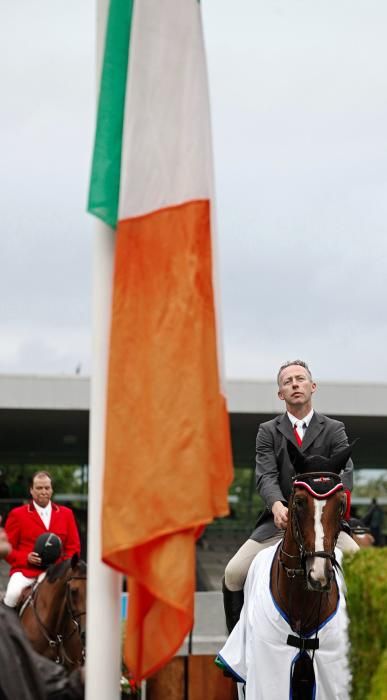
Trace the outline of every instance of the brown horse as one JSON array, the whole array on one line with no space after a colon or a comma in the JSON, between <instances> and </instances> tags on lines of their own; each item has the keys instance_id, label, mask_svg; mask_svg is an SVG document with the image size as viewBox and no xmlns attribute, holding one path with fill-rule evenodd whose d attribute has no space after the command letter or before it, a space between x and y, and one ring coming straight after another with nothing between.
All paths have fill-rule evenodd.
<instances>
[{"instance_id":1,"label":"brown horse","mask_svg":"<svg viewBox=\"0 0 387 700\"><path fill-rule=\"evenodd\" d=\"M320 700L349 699L350 677L347 658L348 647L346 606L341 577L336 574L340 568L335 549L347 503L346 495L339 474L346 464L351 452L350 446L329 459L318 456L305 457L296 447L289 445L288 450L296 471L289 503L287 528L283 540L260 551L251 564L244 588L244 603L239 622L234 628L218 655L217 663L227 670L238 683L238 696L247 700L276 700L281 697L296 700L313 700L317 695Z\"/></svg>"},{"instance_id":2,"label":"brown horse","mask_svg":"<svg viewBox=\"0 0 387 700\"><path fill-rule=\"evenodd\" d=\"M244 588L244 604L240 618L218 655L217 663L238 681L238 697L247 700L276 700L281 697L296 700L313 700L317 695L320 700L348 700L350 680L347 658L347 620L345 599L341 577L336 575L340 568L335 549L341 526L341 519L346 510L346 495L339 474L350 456L351 446L329 459L318 456L304 457L300 451L289 444L289 454L294 465L296 474L289 503L287 528L283 540L260 551L251 564Z\"/></svg>"},{"instance_id":3,"label":"brown horse","mask_svg":"<svg viewBox=\"0 0 387 700\"><path fill-rule=\"evenodd\" d=\"M313 697L315 679L313 668L314 653L318 648L317 631L335 612L338 604L339 594L335 571L337 567L335 548L340 529L340 523L346 508L346 496L338 474L345 465L351 453L351 446L329 459L318 456L305 457L290 443L288 449L297 475L293 480L293 490L289 503L288 524L283 541L276 552L271 572L271 591L277 605L287 619L295 635L289 635L288 644L301 650L298 661L293 670L292 683L292 698L308 700ZM316 630L316 640L309 637Z\"/></svg>"},{"instance_id":4,"label":"brown horse","mask_svg":"<svg viewBox=\"0 0 387 700\"><path fill-rule=\"evenodd\" d=\"M64 665L69 671L83 664L84 659L86 619L86 584L87 570L85 562L79 559L78 555L74 555L71 559L50 566L47 570L45 577L34 585L20 611L21 622L30 641L35 650L44 656Z\"/></svg>"}]
</instances>

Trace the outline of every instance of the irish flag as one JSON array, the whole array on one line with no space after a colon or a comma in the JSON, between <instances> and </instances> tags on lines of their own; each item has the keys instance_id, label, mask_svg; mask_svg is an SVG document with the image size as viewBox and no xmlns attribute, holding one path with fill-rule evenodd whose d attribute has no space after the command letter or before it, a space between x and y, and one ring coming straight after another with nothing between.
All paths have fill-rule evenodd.
<instances>
[{"instance_id":1,"label":"irish flag","mask_svg":"<svg viewBox=\"0 0 387 700\"><path fill-rule=\"evenodd\" d=\"M128 575L129 607L125 649L126 662L137 679L146 678L167 662L176 653L193 624L195 579L195 541L207 523L228 513L227 492L232 479L232 468L228 417L220 380L213 282L214 264L211 209L212 175L207 80L199 1L192 0L111 0L107 31L88 210L116 228L116 243L108 386L102 539L103 561Z\"/></svg>"}]
</instances>

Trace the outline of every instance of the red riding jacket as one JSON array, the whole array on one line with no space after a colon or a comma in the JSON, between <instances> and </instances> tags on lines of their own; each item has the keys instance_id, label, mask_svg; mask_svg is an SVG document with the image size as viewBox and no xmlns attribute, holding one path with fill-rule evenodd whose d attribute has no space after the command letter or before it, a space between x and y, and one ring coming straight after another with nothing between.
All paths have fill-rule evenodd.
<instances>
[{"instance_id":1,"label":"red riding jacket","mask_svg":"<svg viewBox=\"0 0 387 700\"><path fill-rule=\"evenodd\" d=\"M27 563L27 555L33 551L36 540L38 536L48 531L57 535L62 540L63 552L60 561L71 558L73 554L80 553L80 541L77 527L73 513L69 508L52 503L51 521L47 531L43 523L32 502L26 505L11 510L7 518L5 529L12 547L12 552L5 558L11 566L10 575L16 572L21 572L27 577L32 578L37 577L43 570Z\"/></svg>"}]
</instances>

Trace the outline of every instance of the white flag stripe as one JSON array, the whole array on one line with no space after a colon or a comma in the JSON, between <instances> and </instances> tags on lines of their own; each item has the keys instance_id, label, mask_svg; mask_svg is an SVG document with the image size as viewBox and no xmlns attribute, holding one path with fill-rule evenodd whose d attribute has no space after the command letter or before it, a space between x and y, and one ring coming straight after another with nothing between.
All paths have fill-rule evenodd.
<instances>
[{"instance_id":1,"label":"white flag stripe","mask_svg":"<svg viewBox=\"0 0 387 700\"><path fill-rule=\"evenodd\" d=\"M210 140L207 75L205 62L199 3L195 0L141 0L135 3L130 44L125 111L119 216L120 220L148 213L165 207L199 199L208 199L211 193Z\"/></svg>"}]
</instances>

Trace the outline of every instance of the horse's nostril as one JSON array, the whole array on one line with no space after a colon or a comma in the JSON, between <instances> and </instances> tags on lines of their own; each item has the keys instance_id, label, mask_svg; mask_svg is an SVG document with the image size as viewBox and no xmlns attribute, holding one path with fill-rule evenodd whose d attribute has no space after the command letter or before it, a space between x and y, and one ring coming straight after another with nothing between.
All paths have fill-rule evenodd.
<instances>
[{"instance_id":1,"label":"horse's nostril","mask_svg":"<svg viewBox=\"0 0 387 700\"><path fill-rule=\"evenodd\" d=\"M313 570L308 572L307 581L307 587L311 590L318 592L327 592L331 590L332 576L328 575L327 577L319 578L315 578L312 576Z\"/></svg>"}]
</instances>

